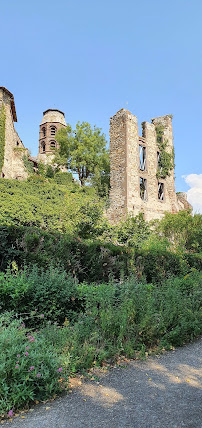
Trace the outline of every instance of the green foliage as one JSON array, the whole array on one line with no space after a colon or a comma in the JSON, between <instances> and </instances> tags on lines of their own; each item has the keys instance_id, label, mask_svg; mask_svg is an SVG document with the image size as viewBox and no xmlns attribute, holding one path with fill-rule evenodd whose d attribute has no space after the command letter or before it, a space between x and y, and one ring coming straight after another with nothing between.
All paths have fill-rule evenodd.
<instances>
[{"instance_id":1,"label":"green foliage","mask_svg":"<svg viewBox=\"0 0 202 428\"><path fill-rule=\"evenodd\" d=\"M196 252L202 252L202 214L196 214L192 216L186 211L183 210L178 213L174 215L169 213L165 213L165 215L161 221L156 223L156 231L158 235L166 237L175 249L180 248L182 252L183 248L187 251Z\"/></svg>"},{"instance_id":2,"label":"green foliage","mask_svg":"<svg viewBox=\"0 0 202 428\"><path fill-rule=\"evenodd\" d=\"M1 173L4 162L4 158L5 142L5 122L6 118L5 113L5 107L3 103L2 104L0 114L0 173Z\"/></svg>"},{"instance_id":3,"label":"green foliage","mask_svg":"<svg viewBox=\"0 0 202 428\"><path fill-rule=\"evenodd\" d=\"M105 172L105 168L107 169L106 174L109 179L109 156L106 147L106 140L104 134L102 134L100 129L94 126L93 130L88 122L78 122L74 131L68 123L66 129L62 128L56 133L56 138L60 146L59 152L55 159L56 163L64 165L73 172L78 174L81 185L82 187L91 177L95 176L95 180L103 189L103 184Z\"/></svg>"},{"instance_id":4,"label":"green foliage","mask_svg":"<svg viewBox=\"0 0 202 428\"><path fill-rule=\"evenodd\" d=\"M163 138L164 130L164 129L163 125L157 125L155 129L156 129L157 143L160 153L160 159L159 157L157 176L158 179L162 178L164 179L168 176L170 176L171 169L172 171L174 167L174 148L172 152L173 153L167 153L166 149L168 145L168 140Z\"/></svg>"},{"instance_id":5,"label":"green foliage","mask_svg":"<svg viewBox=\"0 0 202 428\"><path fill-rule=\"evenodd\" d=\"M198 272L194 272L184 278L173 278L164 282L159 288L153 285L139 284L133 279L120 285L115 283L96 285L80 285L80 292L84 299L85 305L85 312L80 314L78 322L74 324L72 331L72 338L69 338L69 348L74 366L74 370L90 367L95 360L99 365L103 360L111 362L121 354L133 357L141 351L156 346L166 346L169 350L171 346L181 345L201 334L200 307L202 292L202 277Z\"/></svg>"},{"instance_id":6,"label":"green foliage","mask_svg":"<svg viewBox=\"0 0 202 428\"><path fill-rule=\"evenodd\" d=\"M56 172L54 176L54 180L57 184L61 185L72 186L73 182L73 177L71 173L69 172ZM74 187L77 188L79 187L74 182Z\"/></svg>"},{"instance_id":7,"label":"green foliage","mask_svg":"<svg viewBox=\"0 0 202 428\"><path fill-rule=\"evenodd\" d=\"M148 223L145 222L142 214L139 214L139 215L135 217L131 216L128 216L127 219L119 223L114 229L116 230L118 243L127 245L127 246L131 247L136 248L140 247L145 239L147 239L150 233L149 227Z\"/></svg>"},{"instance_id":8,"label":"green foliage","mask_svg":"<svg viewBox=\"0 0 202 428\"><path fill-rule=\"evenodd\" d=\"M18 272L15 265L12 272L8 271L1 279L0 287L1 291L1 298L8 306L12 307L11 299L14 303L15 312L23 307L25 311L23 319L14 319L13 315L5 313L0 316L0 413L14 411L26 405L34 400L45 400L60 391L59 370L60 366L65 374L65 383L68 374L106 361L110 363L122 355L130 357L144 355L145 351L155 348L178 346L200 335L202 331L201 324L202 275L194 269L184 277L173 277L163 282L159 285L140 283L132 278L121 283L114 282L98 284L77 284L63 272L53 268L47 273L34 268L30 271ZM40 331L35 331L41 317L46 320L54 321L54 325L48 324L40 325ZM59 321L63 325L58 325L55 321ZM70 313L68 309L69 303L71 307ZM6 291L9 294L5 300ZM34 330L32 334L31 325Z\"/></svg>"},{"instance_id":9,"label":"green foliage","mask_svg":"<svg viewBox=\"0 0 202 428\"><path fill-rule=\"evenodd\" d=\"M29 155L25 156L24 154L23 159L24 166L29 175L33 174L34 172L33 164L29 159Z\"/></svg>"},{"instance_id":10,"label":"green foliage","mask_svg":"<svg viewBox=\"0 0 202 428\"><path fill-rule=\"evenodd\" d=\"M81 234L86 220L90 232L89 216L93 213L93 219L91 225L94 232L99 222L102 222L102 207L103 203L96 195L93 189L86 189L85 191L73 182L68 187L63 185L59 185L53 181L50 182L41 176L33 175L28 182L18 182L11 180L6 180L0 179L0 225L15 225L32 226L51 231L59 231L77 235L79 233L81 224Z\"/></svg>"},{"instance_id":11,"label":"green foliage","mask_svg":"<svg viewBox=\"0 0 202 428\"><path fill-rule=\"evenodd\" d=\"M66 316L68 317L72 316L72 313L78 311L79 306L78 299L77 282L71 277L67 276L66 272L58 268L39 269L36 265L31 268L20 271L7 269L6 273L0 273L0 293L1 311L13 310L19 313L28 313L34 310L38 313L46 314L46 319L53 321L63 322ZM32 324L32 319L30 321Z\"/></svg>"},{"instance_id":12,"label":"green foliage","mask_svg":"<svg viewBox=\"0 0 202 428\"><path fill-rule=\"evenodd\" d=\"M21 320L14 319L13 314L5 314L0 316L0 413L3 414L9 411L14 411L25 406L35 400L46 400L62 390L58 381L60 374L59 370L61 361L55 351L53 346L47 342L43 334L36 332L32 333L25 329L24 325Z\"/></svg>"}]
</instances>

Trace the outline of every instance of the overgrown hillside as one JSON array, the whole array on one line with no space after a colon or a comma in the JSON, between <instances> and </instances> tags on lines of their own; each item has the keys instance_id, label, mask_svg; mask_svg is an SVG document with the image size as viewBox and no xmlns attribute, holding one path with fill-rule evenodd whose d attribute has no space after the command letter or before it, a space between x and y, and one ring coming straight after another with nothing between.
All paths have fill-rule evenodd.
<instances>
[{"instance_id":1,"label":"overgrown hillside","mask_svg":"<svg viewBox=\"0 0 202 428\"><path fill-rule=\"evenodd\" d=\"M106 198L100 198L94 188L77 185L69 174L58 173L52 178L34 176L26 182L22 182L0 179L0 414L12 414L19 408L28 407L29 403L49 398L68 388L68 375L104 363L112 363L122 356L133 358L143 357L154 350L180 345L201 335L202 261L202 216L181 212L176 215L166 214L162 220L146 224L141 215L135 218L129 217L115 227L109 224L105 215L107 203Z\"/></svg>"}]
</instances>

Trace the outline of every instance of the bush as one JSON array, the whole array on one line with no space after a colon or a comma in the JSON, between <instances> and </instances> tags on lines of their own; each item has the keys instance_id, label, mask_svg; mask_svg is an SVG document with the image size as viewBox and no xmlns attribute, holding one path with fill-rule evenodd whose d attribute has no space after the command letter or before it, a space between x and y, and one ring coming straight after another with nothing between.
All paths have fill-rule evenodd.
<instances>
[{"instance_id":1,"label":"bush","mask_svg":"<svg viewBox=\"0 0 202 428\"><path fill-rule=\"evenodd\" d=\"M18 409L28 405L31 401L38 400L45 400L61 391L61 387L58 381L61 375L61 361L55 351L53 346L47 342L43 334L38 332L31 333L25 329L24 325L21 320L14 319L11 314L5 314L0 316L0 414Z\"/></svg>"},{"instance_id":2,"label":"bush","mask_svg":"<svg viewBox=\"0 0 202 428\"><path fill-rule=\"evenodd\" d=\"M5 273L0 273L0 291L1 311L14 310L18 313L28 313L34 310L41 314L45 314L47 320L56 321L60 323L64 322L65 317L72 318L76 315L73 315L80 310L81 304L78 299L78 289L76 281L67 275L65 271L58 268L49 267L46 271L35 266L28 270L27 268L19 272L8 269ZM28 322L32 325L32 319Z\"/></svg>"},{"instance_id":3,"label":"bush","mask_svg":"<svg viewBox=\"0 0 202 428\"><path fill-rule=\"evenodd\" d=\"M143 350L158 346L163 347L179 346L200 335L202 331L200 315L201 311L202 289L202 275L194 271L183 278L173 278L166 281L157 287L151 284L140 284L132 279L121 284L80 285L79 290L84 301L85 311L79 315L78 320L73 327L69 345L69 349L75 370L90 367L95 360L99 364L105 360L114 360L120 354L132 357Z\"/></svg>"}]
</instances>

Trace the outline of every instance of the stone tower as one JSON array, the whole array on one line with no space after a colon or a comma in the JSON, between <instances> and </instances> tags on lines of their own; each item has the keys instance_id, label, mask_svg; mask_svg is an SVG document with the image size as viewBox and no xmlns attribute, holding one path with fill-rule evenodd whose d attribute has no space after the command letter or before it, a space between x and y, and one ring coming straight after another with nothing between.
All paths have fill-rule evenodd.
<instances>
[{"instance_id":1,"label":"stone tower","mask_svg":"<svg viewBox=\"0 0 202 428\"><path fill-rule=\"evenodd\" d=\"M157 143L157 130L159 126L162 131L162 141L167 141L166 152L172 154L173 150L173 141L172 118L169 116L164 116L152 119L151 123L147 122L143 122L142 127L142 137L139 137L138 123L137 118L125 109L120 109L110 120L110 154L111 184L109 217L112 222L117 222L125 217L127 213L132 213L134 216L142 212L146 221L154 219L158 219L162 218L165 212L177 213L180 209L184 209L183 202L180 207L175 192L174 168L170 170L168 175L164 178L158 178L159 162L161 152Z\"/></svg>"},{"instance_id":2,"label":"stone tower","mask_svg":"<svg viewBox=\"0 0 202 428\"><path fill-rule=\"evenodd\" d=\"M65 128L66 126L65 116L63 112L59 110L55 109L49 109L43 112L43 118L40 125L39 134L39 151L38 158L45 163L49 163L52 159L54 155L53 156L54 149L58 148L58 144L55 138L56 133L61 127Z\"/></svg>"},{"instance_id":3,"label":"stone tower","mask_svg":"<svg viewBox=\"0 0 202 428\"><path fill-rule=\"evenodd\" d=\"M0 87L0 115L4 109L5 120L4 129L5 134L4 143L1 147L3 162L0 169L0 177L11 179L23 179L27 178L27 173L25 169L23 160L23 156L28 154L28 150L24 146L18 134L15 129L14 124L17 120L14 98L13 94L4 87Z\"/></svg>"}]
</instances>

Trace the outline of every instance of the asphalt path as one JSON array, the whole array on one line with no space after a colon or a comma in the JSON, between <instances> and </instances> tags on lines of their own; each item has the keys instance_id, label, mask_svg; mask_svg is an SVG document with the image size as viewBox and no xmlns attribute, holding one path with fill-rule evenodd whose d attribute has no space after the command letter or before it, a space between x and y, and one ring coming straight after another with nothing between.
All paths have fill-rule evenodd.
<instances>
[{"instance_id":1,"label":"asphalt path","mask_svg":"<svg viewBox=\"0 0 202 428\"><path fill-rule=\"evenodd\" d=\"M131 361L124 367L116 367L101 375L99 380L96 376L94 380L86 380L78 383L77 387L72 389L72 393L45 404L38 404L30 411L19 416L10 421L6 421L3 426L15 428L122 428L183 428L202 428L202 364L202 338L200 340L159 356L150 357L145 361Z\"/></svg>"}]
</instances>

